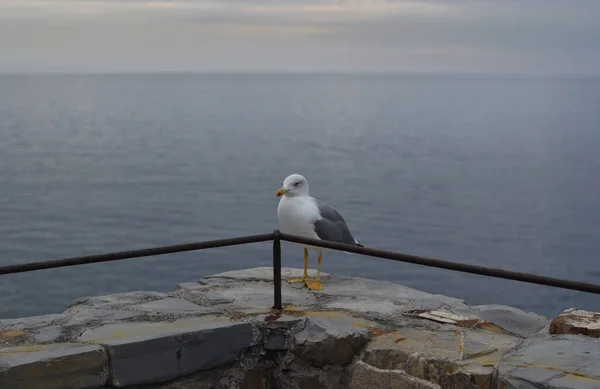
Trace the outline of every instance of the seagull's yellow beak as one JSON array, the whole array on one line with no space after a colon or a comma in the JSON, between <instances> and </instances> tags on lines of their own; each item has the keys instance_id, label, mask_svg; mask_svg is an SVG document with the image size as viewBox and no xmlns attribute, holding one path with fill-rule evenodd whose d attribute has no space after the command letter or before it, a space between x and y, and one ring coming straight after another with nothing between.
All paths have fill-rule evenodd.
<instances>
[{"instance_id":1,"label":"seagull's yellow beak","mask_svg":"<svg viewBox=\"0 0 600 389\"><path fill-rule=\"evenodd\" d=\"M283 188L278 189L276 193L276 196L279 197L287 193L288 191L288 190L282 187Z\"/></svg>"}]
</instances>

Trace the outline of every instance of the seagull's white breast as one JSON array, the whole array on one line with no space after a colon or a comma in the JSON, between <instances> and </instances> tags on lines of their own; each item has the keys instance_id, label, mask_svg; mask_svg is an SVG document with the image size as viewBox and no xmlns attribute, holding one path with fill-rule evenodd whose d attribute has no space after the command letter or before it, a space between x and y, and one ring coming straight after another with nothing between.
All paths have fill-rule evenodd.
<instances>
[{"instance_id":1,"label":"seagull's white breast","mask_svg":"<svg viewBox=\"0 0 600 389\"><path fill-rule=\"evenodd\" d=\"M281 232L308 238L319 239L314 228L314 222L320 219L321 217L316 204L309 196L302 196L294 197L282 196L278 205L277 212Z\"/></svg>"}]
</instances>

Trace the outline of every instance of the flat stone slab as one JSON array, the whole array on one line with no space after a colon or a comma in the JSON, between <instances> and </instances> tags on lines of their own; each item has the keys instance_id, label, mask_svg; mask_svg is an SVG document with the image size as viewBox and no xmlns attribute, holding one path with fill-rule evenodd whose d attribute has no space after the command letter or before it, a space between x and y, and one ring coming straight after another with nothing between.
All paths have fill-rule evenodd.
<instances>
[{"instance_id":1,"label":"flat stone slab","mask_svg":"<svg viewBox=\"0 0 600 389\"><path fill-rule=\"evenodd\" d=\"M123 307L125 306L142 304L147 302L166 298L168 297L165 293L140 291L133 291L131 292L121 293L102 296L98 296L79 298L72 303L67 310L67 313L75 307L92 307L96 309L102 308L106 309Z\"/></svg>"},{"instance_id":2,"label":"flat stone slab","mask_svg":"<svg viewBox=\"0 0 600 389\"><path fill-rule=\"evenodd\" d=\"M370 313L374 313L388 315L400 314L402 310L406 308L404 304L398 304L391 301L387 301L379 299L356 297L344 297L332 299L332 301L326 304L327 308L338 310L343 310L351 312ZM437 307L440 305L436 303L433 307Z\"/></svg>"},{"instance_id":3,"label":"flat stone slab","mask_svg":"<svg viewBox=\"0 0 600 389\"><path fill-rule=\"evenodd\" d=\"M157 300L138 305L133 305L131 308L135 310L155 313L176 314L193 314L212 313L216 313L216 310L212 308L200 306L184 299L172 298L167 298L165 299Z\"/></svg>"},{"instance_id":4,"label":"flat stone slab","mask_svg":"<svg viewBox=\"0 0 600 389\"><path fill-rule=\"evenodd\" d=\"M233 288L223 288L218 291L219 295L224 299L231 300L230 305L234 307L247 308L253 308L272 307L274 303L274 297L273 285L262 281L257 282L241 284ZM284 283L282 286L282 301L287 305L309 307L317 305L316 297L306 289L298 289Z\"/></svg>"},{"instance_id":5,"label":"flat stone slab","mask_svg":"<svg viewBox=\"0 0 600 389\"><path fill-rule=\"evenodd\" d=\"M454 307L450 309L453 312L471 317L487 323L492 323L501 328L505 331L519 336L525 338L536 334L546 327L551 322L547 317L531 312L526 312L513 307L501 305L481 305L477 306L472 306Z\"/></svg>"},{"instance_id":6,"label":"flat stone slab","mask_svg":"<svg viewBox=\"0 0 600 389\"><path fill-rule=\"evenodd\" d=\"M549 330L551 334L579 334L597 338L600 338L600 313L574 309L567 309L560 314L559 316L552 320Z\"/></svg>"},{"instance_id":7,"label":"flat stone slab","mask_svg":"<svg viewBox=\"0 0 600 389\"><path fill-rule=\"evenodd\" d=\"M77 341L102 344L109 351L111 376L108 384L119 387L145 383L161 382L235 361L241 351L255 344L252 327L249 323L233 322L227 317L206 316L198 318L183 319L172 322L149 323L145 322L110 324L84 332Z\"/></svg>"},{"instance_id":8,"label":"flat stone slab","mask_svg":"<svg viewBox=\"0 0 600 389\"><path fill-rule=\"evenodd\" d=\"M499 365L498 370L499 382L501 387L509 389L535 389L539 388L558 389L585 389L600 388L600 343L595 339L577 335L561 335L545 338L527 340L522 346L507 354Z\"/></svg>"},{"instance_id":9,"label":"flat stone slab","mask_svg":"<svg viewBox=\"0 0 600 389\"><path fill-rule=\"evenodd\" d=\"M13 389L93 389L101 387L106 383L108 375L108 359L105 351L100 345L88 344L61 343L63 344L32 345L4 348L0 348L0 388Z\"/></svg>"},{"instance_id":10,"label":"flat stone slab","mask_svg":"<svg viewBox=\"0 0 600 389\"><path fill-rule=\"evenodd\" d=\"M34 316L12 319L0 319L0 331L5 330L21 330L32 329L46 326L50 324L63 318L63 315L59 314L50 314L46 315Z\"/></svg>"},{"instance_id":11,"label":"flat stone slab","mask_svg":"<svg viewBox=\"0 0 600 389\"><path fill-rule=\"evenodd\" d=\"M374 298L395 301L401 304L406 304L416 300L434 300L451 305L458 304L462 304L463 300L445 296L432 294L389 282L355 277L337 277L331 281L323 284L324 288L322 291L315 291L315 293L339 296L370 298Z\"/></svg>"},{"instance_id":12,"label":"flat stone slab","mask_svg":"<svg viewBox=\"0 0 600 389\"><path fill-rule=\"evenodd\" d=\"M63 313L67 320L64 323L65 326L82 326L89 322L100 320L107 323L134 318L140 314L136 312L117 309L107 309L103 308L97 309L87 306L86 306L75 309L72 308Z\"/></svg>"}]
</instances>

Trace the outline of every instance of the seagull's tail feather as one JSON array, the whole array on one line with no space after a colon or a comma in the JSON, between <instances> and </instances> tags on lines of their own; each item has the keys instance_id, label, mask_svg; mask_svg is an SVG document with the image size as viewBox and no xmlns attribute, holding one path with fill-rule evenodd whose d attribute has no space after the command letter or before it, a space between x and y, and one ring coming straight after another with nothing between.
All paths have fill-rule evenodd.
<instances>
[{"instance_id":1,"label":"seagull's tail feather","mask_svg":"<svg viewBox=\"0 0 600 389\"><path fill-rule=\"evenodd\" d=\"M359 247L364 247L364 244L363 246L360 242L359 244L359 241L355 238L354 237L355 245ZM350 255L354 255L356 253L346 252L344 250L345 253Z\"/></svg>"},{"instance_id":2,"label":"seagull's tail feather","mask_svg":"<svg viewBox=\"0 0 600 389\"><path fill-rule=\"evenodd\" d=\"M364 247L364 245L362 245L356 237L353 237L354 239L355 244L360 247Z\"/></svg>"}]
</instances>

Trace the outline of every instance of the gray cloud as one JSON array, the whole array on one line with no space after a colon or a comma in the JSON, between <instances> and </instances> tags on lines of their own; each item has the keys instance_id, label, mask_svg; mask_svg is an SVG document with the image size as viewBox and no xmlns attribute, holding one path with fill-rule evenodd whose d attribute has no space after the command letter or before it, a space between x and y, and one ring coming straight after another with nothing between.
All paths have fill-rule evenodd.
<instances>
[{"instance_id":1,"label":"gray cloud","mask_svg":"<svg viewBox=\"0 0 600 389\"><path fill-rule=\"evenodd\" d=\"M385 1L373 0L315 0L311 1L285 0L196 0L77 0L0 0L0 53L0 72L93 71L370 71L428 71L562 73L597 73L600 68L600 28L594 16L600 14L600 2L593 0L468 1L464 0Z\"/></svg>"}]
</instances>

